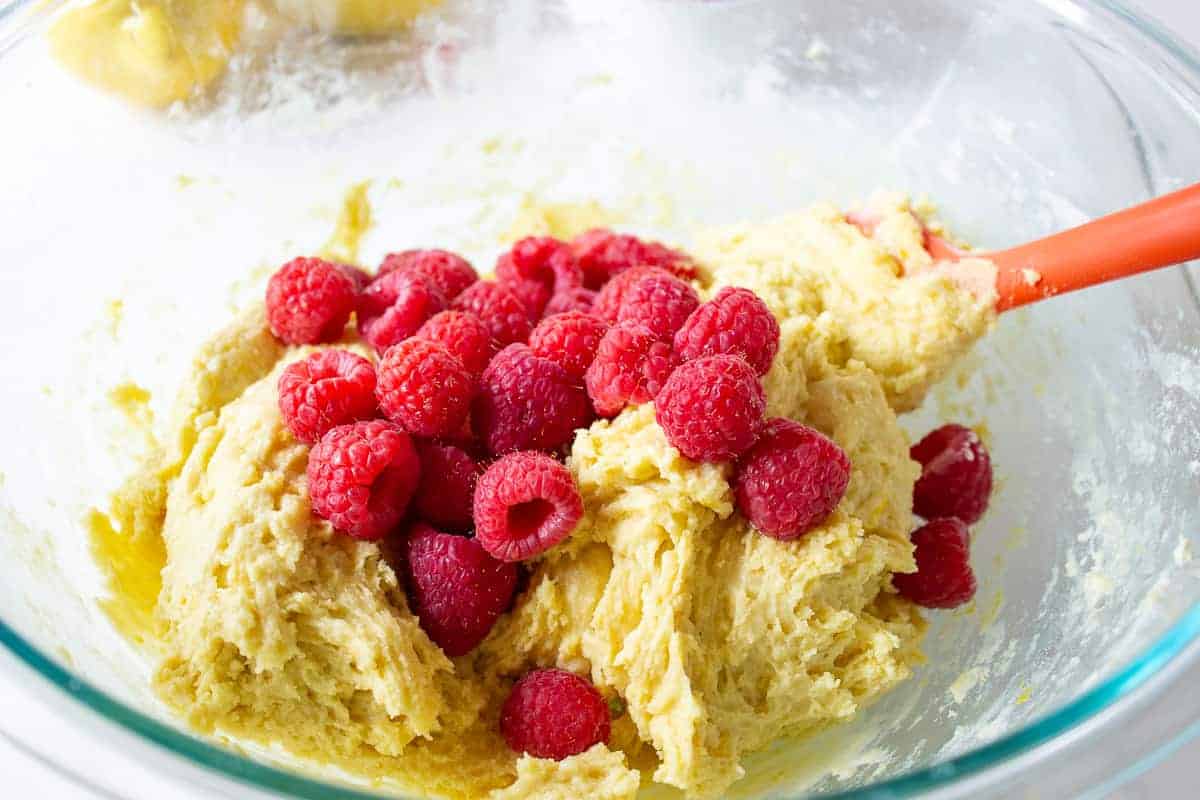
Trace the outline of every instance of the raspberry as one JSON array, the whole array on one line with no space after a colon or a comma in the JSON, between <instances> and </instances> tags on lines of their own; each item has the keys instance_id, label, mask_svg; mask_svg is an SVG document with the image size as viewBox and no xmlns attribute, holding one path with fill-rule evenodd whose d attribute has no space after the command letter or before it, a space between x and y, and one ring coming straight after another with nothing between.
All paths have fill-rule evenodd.
<instances>
[{"instance_id":1,"label":"raspberry","mask_svg":"<svg viewBox=\"0 0 1200 800\"><path fill-rule=\"evenodd\" d=\"M468 416L474 387L472 378L463 365L440 344L412 337L387 349L378 367L378 383L376 392L380 407L386 417L413 434L427 437L448 436L459 430Z\"/></svg>"},{"instance_id":2,"label":"raspberry","mask_svg":"<svg viewBox=\"0 0 1200 800\"><path fill-rule=\"evenodd\" d=\"M582 381L587 370L594 359L599 343L609 326L598 318L578 311L572 311L548 317L538 324L530 335L529 345L534 354L559 364L573 378Z\"/></svg>"},{"instance_id":3,"label":"raspberry","mask_svg":"<svg viewBox=\"0 0 1200 800\"><path fill-rule=\"evenodd\" d=\"M760 533L776 539L789 540L798 538L824 522L844 496L850 477L850 462L843 449L818 431L791 420L776 418L767 422L758 441L740 460L734 482L735 495L738 508Z\"/></svg>"},{"instance_id":4,"label":"raspberry","mask_svg":"<svg viewBox=\"0 0 1200 800\"><path fill-rule=\"evenodd\" d=\"M266 292L266 308L269 328L276 337L289 344L314 344L333 341L339 338L354 308L356 292L354 282L336 265L318 258L296 258L282 266L269 280Z\"/></svg>"},{"instance_id":5,"label":"raspberry","mask_svg":"<svg viewBox=\"0 0 1200 800\"><path fill-rule=\"evenodd\" d=\"M641 266L624 271L607 283L597 294L591 313L608 322L614 323L618 320L619 312L627 294L640 280L652 276L671 277L670 273L660 268L651 266Z\"/></svg>"},{"instance_id":6,"label":"raspberry","mask_svg":"<svg viewBox=\"0 0 1200 800\"><path fill-rule=\"evenodd\" d=\"M334 264L341 272L352 280L355 286L356 291L361 292L372 281L372 277L363 269L353 265L341 263Z\"/></svg>"},{"instance_id":7,"label":"raspberry","mask_svg":"<svg viewBox=\"0 0 1200 800\"><path fill-rule=\"evenodd\" d=\"M456 254L440 249L416 249L388 254L381 263L378 272L379 277L394 271L406 272L426 278L442 295L448 301L453 300L479 278L471 264Z\"/></svg>"},{"instance_id":8,"label":"raspberry","mask_svg":"<svg viewBox=\"0 0 1200 800\"><path fill-rule=\"evenodd\" d=\"M618 311L618 321L638 323L650 329L660 338L669 342L700 303L697 293L690 285L672 276L652 275L642 278L629 288Z\"/></svg>"},{"instance_id":9,"label":"raspberry","mask_svg":"<svg viewBox=\"0 0 1200 800\"><path fill-rule=\"evenodd\" d=\"M618 274L632 267L645 265L661 267L683 280L693 280L698 276L689 257L684 253L655 242L642 240L632 235L615 233L606 229L593 229L578 236L572 241L571 246L582 268L584 286L590 289L598 289Z\"/></svg>"},{"instance_id":10,"label":"raspberry","mask_svg":"<svg viewBox=\"0 0 1200 800\"><path fill-rule=\"evenodd\" d=\"M611 731L611 715L607 702L590 682L569 672L558 669L538 669L528 673L515 683L502 708L500 722L501 731L508 745L513 751L541 758L560 760L584 752L594 745L607 742Z\"/></svg>"},{"instance_id":11,"label":"raspberry","mask_svg":"<svg viewBox=\"0 0 1200 800\"><path fill-rule=\"evenodd\" d=\"M490 554L504 561L518 561L539 555L568 537L583 515L582 499L573 477L565 465L543 453L523 451L506 455L491 464L478 479L473 502L473 513L478 541Z\"/></svg>"},{"instance_id":12,"label":"raspberry","mask_svg":"<svg viewBox=\"0 0 1200 800\"><path fill-rule=\"evenodd\" d=\"M431 442L418 442L417 447L421 464L421 479L413 502L417 514L427 522L452 531L464 531L472 528L472 509L474 492L479 470L475 461L465 450L454 445Z\"/></svg>"},{"instance_id":13,"label":"raspberry","mask_svg":"<svg viewBox=\"0 0 1200 800\"><path fill-rule=\"evenodd\" d=\"M993 482L990 458L988 452L975 432L961 425L947 424L929 433L910 450L910 457L922 464L922 472L913 489L913 511L926 519L941 517L956 517L969 525L979 520L987 509Z\"/></svg>"},{"instance_id":14,"label":"raspberry","mask_svg":"<svg viewBox=\"0 0 1200 800\"><path fill-rule=\"evenodd\" d=\"M497 260L495 274L498 281L515 293L526 306L532 320L539 320L545 307L554 294L580 287L582 283L582 272L569 244L550 237L527 237L515 243L510 250Z\"/></svg>"},{"instance_id":15,"label":"raspberry","mask_svg":"<svg viewBox=\"0 0 1200 800\"><path fill-rule=\"evenodd\" d=\"M751 291L743 288L725 287L713 299L699 306L686 321L674 337L674 346L681 359L687 361L702 357L727 353L743 357L759 375L765 375L769 370L779 347L780 329L777 321L763 301Z\"/></svg>"},{"instance_id":16,"label":"raspberry","mask_svg":"<svg viewBox=\"0 0 1200 800\"><path fill-rule=\"evenodd\" d=\"M716 355L685 363L675 370L656 399L656 418L670 443L685 456L696 461L715 462L729 460L742 454L754 444L762 427L766 402L763 388L753 369L740 356Z\"/></svg>"},{"instance_id":17,"label":"raspberry","mask_svg":"<svg viewBox=\"0 0 1200 800\"><path fill-rule=\"evenodd\" d=\"M953 608L968 602L976 592L976 580L969 562L969 533L965 523L954 517L933 519L914 532L910 538L915 546L916 573L898 573L893 575L893 584L900 594L918 605L929 608Z\"/></svg>"},{"instance_id":18,"label":"raspberry","mask_svg":"<svg viewBox=\"0 0 1200 800\"><path fill-rule=\"evenodd\" d=\"M676 367L677 361L670 345L660 340L650 329L636 324L622 323L609 329L599 343L595 357L585 376L585 383L594 408L599 416L614 417L627 405L653 401Z\"/></svg>"},{"instance_id":19,"label":"raspberry","mask_svg":"<svg viewBox=\"0 0 1200 800\"><path fill-rule=\"evenodd\" d=\"M489 453L497 455L518 450L555 450L570 442L576 430L590 424L590 412L585 392L561 366L547 359L536 356L527 345L513 344L500 352L483 373L472 411L473 428Z\"/></svg>"},{"instance_id":20,"label":"raspberry","mask_svg":"<svg viewBox=\"0 0 1200 800\"><path fill-rule=\"evenodd\" d=\"M372 540L381 538L403 518L419 479L419 459L410 437L394 424L380 419L335 427L325 434L310 452L307 469L309 492L314 514L331 522L335 529L357 539Z\"/></svg>"},{"instance_id":21,"label":"raspberry","mask_svg":"<svg viewBox=\"0 0 1200 800\"><path fill-rule=\"evenodd\" d=\"M346 350L332 349L314 352L306 358L288 365L281 374L278 383L279 407L286 426L298 440L308 444L316 443L330 428L375 416L377 408L375 397L376 376L374 367L368 360Z\"/></svg>"},{"instance_id":22,"label":"raspberry","mask_svg":"<svg viewBox=\"0 0 1200 800\"><path fill-rule=\"evenodd\" d=\"M515 342L526 342L531 329L531 322L525 306L511 291L493 282L480 280L467 289L454 300L451 308L473 314L485 324L498 347L504 347Z\"/></svg>"},{"instance_id":23,"label":"raspberry","mask_svg":"<svg viewBox=\"0 0 1200 800\"><path fill-rule=\"evenodd\" d=\"M490 333L485 325L472 314L460 311L443 311L429 318L416 333L417 337L442 344L445 348L461 362L473 376L478 376L487 366L495 351Z\"/></svg>"},{"instance_id":24,"label":"raspberry","mask_svg":"<svg viewBox=\"0 0 1200 800\"><path fill-rule=\"evenodd\" d=\"M590 313L596 298L596 291L580 287L556 293L549 301L544 309L543 316L547 317L569 311L578 311Z\"/></svg>"},{"instance_id":25,"label":"raspberry","mask_svg":"<svg viewBox=\"0 0 1200 800\"><path fill-rule=\"evenodd\" d=\"M423 523L416 523L411 529L404 550L404 560L409 597L422 628L447 656L456 657L467 654L485 639L497 620L510 606L517 582L517 569L514 564L498 561L486 552L477 540L441 532Z\"/></svg>"},{"instance_id":26,"label":"raspberry","mask_svg":"<svg viewBox=\"0 0 1200 800\"><path fill-rule=\"evenodd\" d=\"M357 311L359 333L381 353L392 345L414 335L424 322L445 307L445 299L425 278L402 271L393 271L374 280L359 296Z\"/></svg>"}]
</instances>

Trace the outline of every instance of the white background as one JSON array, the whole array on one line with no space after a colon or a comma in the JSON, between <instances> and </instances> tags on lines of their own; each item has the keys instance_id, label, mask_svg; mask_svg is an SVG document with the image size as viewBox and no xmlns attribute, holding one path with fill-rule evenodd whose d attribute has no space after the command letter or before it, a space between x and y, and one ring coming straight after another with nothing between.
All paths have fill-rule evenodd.
<instances>
[{"instance_id":1,"label":"white background","mask_svg":"<svg viewBox=\"0 0 1200 800\"><path fill-rule=\"evenodd\" d=\"M0 796L16 798L49 798L69 800L112 800L111 796L95 795L57 773L53 769L14 747L5 740L0 738ZM1151 800L1194 797L1200 776L1200 741L1193 741L1171 754L1139 778L1110 794L1108 800ZM1142 0L1138 4L1154 17L1179 33L1195 46L1200 47L1200 2L1196 0ZM36 713L36 708L11 685L0 684L0 716ZM65 757L58 759L79 764L87 758ZM176 791L166 800L190 800Z\"/></svg>"}]
</instances>

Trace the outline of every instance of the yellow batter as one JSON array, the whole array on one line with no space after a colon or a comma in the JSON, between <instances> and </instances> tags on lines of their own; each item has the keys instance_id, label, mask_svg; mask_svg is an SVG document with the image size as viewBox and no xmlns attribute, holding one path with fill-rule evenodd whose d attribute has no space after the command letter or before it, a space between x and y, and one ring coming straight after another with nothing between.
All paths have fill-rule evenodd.
<instances>
[{"instance_id":1,"label":"yellow batter","mask_svg":"<svg viewBox=\"0 0 1200 800\"><path fill-rule=\"evenodd\" d=\"M783 341L767 383L771 413L801 419L834 437L854 465L847 497L824 525L795 542L757 536L734 511L727 466L691 463L667 444L648 404L595 424L576 438L569 461L585 501L585 518L570 539L538 561L526 591L475 652L451 661L423 634L378 546L339 536L309 511L305 478L306 448L288 435L277 410L275 382L283 365L306 351L282 346L267 333L262 307L248 311L204 348L182 393L171 436L116 500L111 517L97 517L102 556L124 541L145 561L127 557L110 563L118 596L111 606L124 631L150 643L159 661L155 680L162 697L200 730L281 743L299 756L344 767L409 790L450 797L630 798L648 780L679 788L689 797L717 797L742 775L741 757L783 736L804 734L847 719L911 674L924 624L916 608L891 591L890 573L912 570L910 491L918 473L894 414L911 407L993 320L990 298L975 298L933 274L904 278L925 266L918 225L902 197L880 196L872 207L884 217L876 239L867 238L830 206L705 234L694 249L711 286L744 285L760 294L780 319ZM532 667L553 665L588 675L604 694L624 701L609 743L560 763L514 756L497 733L498 710L512 681Z\"/></svg>"},{"instance_id":2,"label":"yellow batter","mask_svg":"<svg viewBox=\"0 0 1200 800\"><path fill-rule=\"evenodd\" d=\"M143 106L161 107L185 100L214 83L223 73L241 38L247 0L97 0L72 6L57 19L49 35L54 55L81 78ZM273 8L294 24L338 34L383 35L405 28L421 11L437 4L441 0L277 0Z\"/></svg>"}]
</instances>

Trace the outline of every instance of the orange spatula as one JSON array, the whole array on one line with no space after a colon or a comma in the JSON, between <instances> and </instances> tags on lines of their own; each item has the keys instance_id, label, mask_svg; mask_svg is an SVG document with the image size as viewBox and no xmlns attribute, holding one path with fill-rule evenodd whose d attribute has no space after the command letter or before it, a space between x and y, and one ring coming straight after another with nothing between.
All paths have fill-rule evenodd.
<instances>
[{"instance_id":1,"label":"orange spatula","mask_svg":"<svg viewBox=\"0 0 1200 800\"><path fill-rule=\"evenodd\" d=\"M1003 311L1067 292L1200 258L1200 183L1054 235L1001 251L965 253L940 237L926 233L926 248L937 261L952 262L969 255L986 258L996 265L995 285L998 311ZM870 222L852 213L847 218L861 227Z\"/></svg>"}]
</instances>

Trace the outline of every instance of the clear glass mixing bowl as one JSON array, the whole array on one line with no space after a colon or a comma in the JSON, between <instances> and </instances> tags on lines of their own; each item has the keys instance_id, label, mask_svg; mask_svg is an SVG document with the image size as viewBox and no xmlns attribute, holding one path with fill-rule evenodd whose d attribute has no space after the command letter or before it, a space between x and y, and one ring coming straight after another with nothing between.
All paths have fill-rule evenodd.
<instances>
[{"instance_id":1,"label":"clear glass mixing bowl","mask_svg":"<svg viewBox=\"0 0 1200 800\"><path fill-rule=\"evenodd\" d=\"M487 261L500 235L535 203L599 201L628 226L684 243L695 225L760 217L828 197L848 205L880 185L932 196L954 229L983 246L1014 244L1200 178L1200 64L1194 54L1120 4L1102 2L989 0L657 2L447 2L405 35L369 41L262 30L210 97L164 113L141 111L80 85L51 61L43 32L56 4L15 2L0 9L0 108L4 109L0 347L6 365L5 436L0 451L0 661L5 679L44 700L36 712L0 721L4 732L63 769L119 795L130 788L110 765L131 760L172 787L180 781L233 796L378 797L388 788L321 771L268 749L204 740L184 731L147 689L148 662L115 634L96 602L103 591L79 520L130 470L144 430L108 402L111 387L136 379L160 420L196 346L240 304L257 297L270 267L325 240L346 186L367 179L376 222L362 245L367 263L387 250L435 241ZM1200 530L1200 313L1193 275L1179 268L1047 302L1001 319L998 329L908 423L917 432L944 418L987 423L1001 483L973 550L982 585L974 608L935 616L919 674L850 724L753 757L735 795L1012 796L1028 785L1051 797L1108 785L1192 732L1200 718L1200 569L1190 555Z\"/></svg>"}]
</instances>

